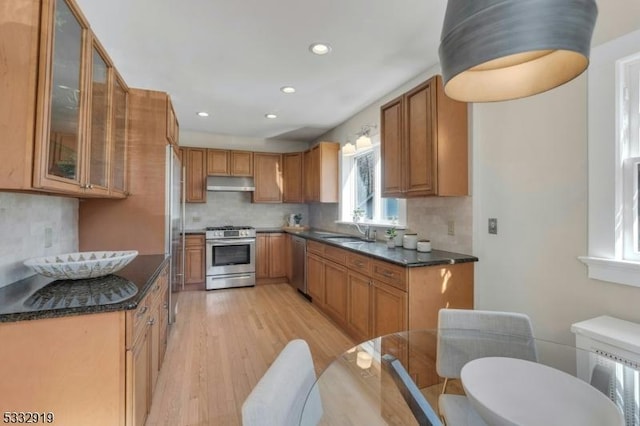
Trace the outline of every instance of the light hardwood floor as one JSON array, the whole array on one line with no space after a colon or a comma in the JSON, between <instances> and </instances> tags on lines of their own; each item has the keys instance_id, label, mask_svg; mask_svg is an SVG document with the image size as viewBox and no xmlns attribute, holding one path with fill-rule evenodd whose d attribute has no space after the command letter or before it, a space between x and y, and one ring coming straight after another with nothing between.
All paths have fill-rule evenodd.
<instances>
[{"instance_id":1,"label":"light hardwood floor","mask_svg":"<svg viewBox=\"0 0 640 426\"><path fill-rule=\"evenodd\" d=\"M158 380L146 426L165 425L178 426L241 425L240 408L246 397L288 341L295 338L305 339L310 347L318 375L338 355L357 344L287 284L273 284L247 288L226 290L183 292L178 294L178 314L176 324L172 325L165 359Z\"/></svg>"}]
</instances>

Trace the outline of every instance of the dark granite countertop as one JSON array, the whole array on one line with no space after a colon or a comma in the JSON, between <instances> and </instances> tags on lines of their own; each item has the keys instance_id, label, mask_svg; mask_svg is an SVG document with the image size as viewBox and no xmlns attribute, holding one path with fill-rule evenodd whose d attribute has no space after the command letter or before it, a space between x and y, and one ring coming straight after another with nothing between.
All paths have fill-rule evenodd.
<instances>
[{"instance_id":1,"label":"dark granite countertop","mask_svg":"<svg viewBox=\"0 0 640 426\"><path fill-rule=\"evenodd\" d=\"M290 234L332 245L364 255L407 267L414 267L431 266L471 262L477 262L478 258L474 256L434 249L430 252L419 252L416 250L410 250L400 247L396 247L392 249L388 248L385 242L378 241L374 242L343 242L327 239L327 237L336 236L345 236L345 234L311 229L311 230L292 233Z\"/></svg>"},{"instance_id":2,"label":"dark granite countertop","mask_svg":"<svg viewBox=\"0 0 640 426\"><path fill-rule=\"evenodd\" d=\"M185 234L202 234L206 233L206 230L203 228L199 228L201 229L186 229L182 232Z\"/></svg>"},{"instance_id":3,"label":"dark granite countertop","mask_svg":"<svg viewBox=\"0 0 640 426\"><path fill-rule=\"evenodd\" d=\"M285 232L282 227L264 227L260 228L255 228L256 233L280 233Z\"/></svg>"},{"instance_id":4,"label":"dark granite countertop","mask_svg":"<svg viewBox=\"0 0 640 426\"><path fill-rule=\"evenodd\" d=\"M162 268L169 259L163 255L138 255L131 263L115 274L97 278L73 281L69 280L55 280L39 275L32 276L0 288L0 322L11 322L124 310L135 309L162 270Z\"/></svg>"}]
</instances>

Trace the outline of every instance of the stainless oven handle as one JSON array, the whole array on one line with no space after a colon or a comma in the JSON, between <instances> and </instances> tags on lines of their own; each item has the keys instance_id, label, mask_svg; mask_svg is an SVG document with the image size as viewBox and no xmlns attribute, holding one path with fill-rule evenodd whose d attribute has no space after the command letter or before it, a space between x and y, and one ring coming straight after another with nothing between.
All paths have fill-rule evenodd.
<instances>
[{"instance_id":1,"label":"stainless oven handle","mask_svg":"<svg viewBox=\"0 0 640 426\"><path fill-rule=\"evenodd\" d=\"M211 246L227 246L232 245L251 244L255 244L255 239L233 239L231 240L207 240L206 243Z\"/></svg>"}]
</instances>

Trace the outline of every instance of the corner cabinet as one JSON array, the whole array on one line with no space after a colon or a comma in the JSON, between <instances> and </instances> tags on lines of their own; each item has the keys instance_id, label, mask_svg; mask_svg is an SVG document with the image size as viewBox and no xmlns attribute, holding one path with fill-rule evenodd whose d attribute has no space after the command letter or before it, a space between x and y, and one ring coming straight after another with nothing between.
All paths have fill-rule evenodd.
<instances>
[{"instance_id":1,"label":"corner cabinet","mask_svg":"<svg viewBox=\"0 0 640 426\"><path fill-rule=\"evenodd\" d=\"M468 133L467 104L453 100L445 95L441 77L437 75L381 107L382 197L397 197L404 198L436 195L441 196L461 196L468 195Z\"/></svg>"},{"instance_id":2,"label":"corner cabinet","mask_svg":"<svg viewBox=\"0 0 640 426\"><path fill-rule=\"evenodd\" d=\"M304 188L303 184L304 168L304 153L287 153L283 155L283 203L304 203Z\"/></svg>"},{"instance_id":3,"label":"corner cabinet","mask_svg":"<svg viewBox=\"0 0 640 426\"><path fill-rule=\"evenodd\" d=\"M0 172L0 189L50 192L87 197L123 197L126 192L125 158L117 156L123 142L126 146L127 87L117 74L109 57L91 31L88 23L73 0L46 1L24 0L4 7L0 19L0 49L3 53L3 81L9 82L0 100L0 126L3 130L3 145L0 149L4 160Z\"/></svg>"},{"instance_id":4,"label":"corner cabinet","mask_svg":"<svg viewBox=\"0 0 640 426\"><path fill-rule=\"evenodd\" d=\"M281 282L287 278L288 272L288 265L286 253L287 251L287 235L280 232L274 233L258 233L256 236L256 274L257 284L263 284L277 282Z\"/></svg>"},{"instance_id":5,"label":"corner cabinet","mask_svg":"<svg viewBox=\"0 0 640 426\"><path fill-rule=\"evenodd\" d=\"M337 203L338 201L339 172L339 154L340 144L333 142L320 142L309 150L304 153L304 197L306 202Z\"/></svg>"}]
</instances>

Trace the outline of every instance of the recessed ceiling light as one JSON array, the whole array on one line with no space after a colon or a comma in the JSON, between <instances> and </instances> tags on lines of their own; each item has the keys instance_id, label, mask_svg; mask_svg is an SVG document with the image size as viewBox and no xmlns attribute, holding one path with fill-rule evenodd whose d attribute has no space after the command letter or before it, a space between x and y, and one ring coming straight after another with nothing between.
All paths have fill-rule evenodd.
<instances>
[{"instance_id":1,"label":"recessed ceiling light","mask_svg":"<svg viewBox=\"0 0 640 426\"><path fill-rule=\"evenodd\" d=\"M197 115L200 117L208 117L209 115L209 113L202 111L198 112L197 111Z\"/></svg>"},{"instance_id":2,"label":"recessed ceiling light","mask_svg":"<svg viewBox=\"0 0 640 426\"><path fill-rule=\"evenodd\" d=\"M331 46L327 44L323 43L314 43L309 46L309 50L313 53L317 55L323 55L327 54L331 52Z\"/></svg>"},{"instance_id":3,"label":"recessed ceiling light","mask_svg":"<svg viewBox=\"0 0 640 426\"><path fill-rule=\"evenodd\" d=\"M294 87L290 86L285 86L280 88L281 91L286 94L291 94L296 92L296 90Z\"/></svg>"},{"instance_id":4,"label":"recessed ceiling light","mask_svg":"<svg viewBox=\"0 0 640 426\"><path fill-rule=\"evenodd\" d=\"M269 119L273 119L277 118L277 115L272 113L267 113L266 115L265 113L265 118Z\"/></svg>"}]
</instances>

